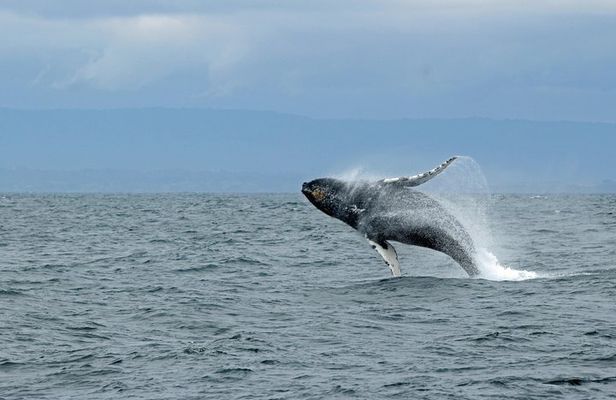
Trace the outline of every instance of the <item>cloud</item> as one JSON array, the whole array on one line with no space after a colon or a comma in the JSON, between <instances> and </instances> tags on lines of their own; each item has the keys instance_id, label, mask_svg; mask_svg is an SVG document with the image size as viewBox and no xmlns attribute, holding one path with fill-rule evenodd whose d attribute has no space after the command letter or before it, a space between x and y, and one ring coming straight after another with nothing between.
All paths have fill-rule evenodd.
<instances>
[{"instance_id":1,"label":"cloud","mask_svg":"<svg viewBox=\"0 0 616 400\"><path fill-rule=\"evenodd\" d=\"M445 0L437 2L430 0L384 0L377 2L370 0L314 0L310 1L244 0L133 0L129 1L121 0L63 0L59 1L37 0L3 0L2 7L5 11L28 15L35 15L48 18L86 18L124 16L134 16L146 14L206 14L219 13L232 14L247 11L279 11L304 13L318 11L324 13L330 12L337 16L343 11L362 10L377 12L391 10L399 15L405 12L445 12L474 13L478 12L492 14L502 12L521 14L562 13L616 13L616 4L611 0Z\"/></svg>"},{"instance_id":2,"label":"cloud","mask_svg":"<svg viewBox=\"0 0 616 400\"><path fill-rule=\"evenodd\" d=\"M86 8L81 1L50 2L25 0L5 2L0 10L0 35L11 40L0 41L0 87L20 92L18 96L0 98L0 105L29 104L48 106L83 104L95 105L181 105L244 108L264 108L317 115L430 116L460 116L477 115L497 117L565 118L581 104L599 104L597 109L577 111L577 119L608 119L612 112L601 104L616 98L616 82L612 72L616 67L616 54L611 50L616 39L616 4L612 1L515 1L447 0L443 2L390 0L374 1L227 1L91 1Z\"/></svg>"},{"instance_id":3,"label":"cloud","mask_svg":"<svg viewBox=\"0 0 616 400\"><path fill-rule=\"evenodd\" d=\"M242 60L247 50L245 38L240 28L224 21L206 16L176 15L144 15L135 17L102 19L91 23L94 29L98 30L105 39L104 45L96 55L84 65L79 68L73 80L77 82L83 81L102 89L115 90L138 88L174 74L189 73L200 73L211 78Z\"/></svg>"},{"instance_id":4,"label":"cloud","mask_svg":"<svg viewBox=\"0 0 616 400\"><path fill-rule=\"evenodd\" d=\"M171 75L190 71L213 76L242 59L245 48L245 40L239 27L219 19L198 15L142 15L131 17L116 17L73 20L57 19L44 19L5 13L0 13L0 33L7 37L16 38L0 46L0 53L8 59L12 56L32 58L31 62L46 60L30 83L38 85L46 84L61 89L66 89L72 85L86 84L102 90L134 90Z\"/></svg>"}]
</instances>

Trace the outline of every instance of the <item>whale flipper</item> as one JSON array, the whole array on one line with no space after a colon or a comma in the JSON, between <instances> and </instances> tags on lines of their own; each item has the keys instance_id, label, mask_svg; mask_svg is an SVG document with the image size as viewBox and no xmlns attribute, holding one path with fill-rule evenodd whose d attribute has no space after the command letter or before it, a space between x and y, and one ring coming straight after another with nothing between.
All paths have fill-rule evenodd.
<instances>
[{"instance_id":1,"label":"whale flipper","mask_svg":"<svg viewBox=\"0 0 616 400\"><path fill-rule=\"evenodd\" d=\"M438 166L426 172L418 174L413 176L407 177L389 178L378 181L378 182L386 184L398 184L407 187L412 187L420 185L428 181L436 176L445 170L457 157L455 155Z\"/></svg>"},{"instance_id":2,"label":"whale flipper","mask_svg":"<svg viewBox=\"0 0 616 400\"><path fill-rule=\"evenodd\" d=\"M378 243L369 239L368 241L372 248L376 250L380 254L391 271L394 277L400 277L401 273L400 271L400 267L396 251L392 245L386 241L382 241L381 244Z\"/></svg>"}]
</instances>

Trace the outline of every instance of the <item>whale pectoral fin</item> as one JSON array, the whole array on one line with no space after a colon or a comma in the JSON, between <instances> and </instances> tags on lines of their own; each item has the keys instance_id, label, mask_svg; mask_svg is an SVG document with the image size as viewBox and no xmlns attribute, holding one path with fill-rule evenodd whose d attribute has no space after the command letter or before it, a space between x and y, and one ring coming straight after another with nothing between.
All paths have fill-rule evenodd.
<instances>
[{"instance_id":1,"label":"whale pectoral fin","mask_svg":"<svg viewBox=\"0 0 616 400\"><path fill-rule=\"evenodd\" d=\"M391 271L394 277L398 277L401 275L399 262L396 251L392 245L386 241L382 241L380 244L372 240L368 239L368 241L372 248L376 250L380 254Z\"/></svg>"},{"instance_id":2,"label":"whale pectoral fin","mask_svg":"<svg viewBox=\"0 0 616 400\"><path fill-rule=\"evenodd\" d=\"M378 181L381 183L388 184L398 184L404 186L410 187L417 186L426 182L433 178L445 170L451 163L457 159L455 155L438 166L426 172L416 175L408 177L389 178Z\"/></svg>"}]
</instances>

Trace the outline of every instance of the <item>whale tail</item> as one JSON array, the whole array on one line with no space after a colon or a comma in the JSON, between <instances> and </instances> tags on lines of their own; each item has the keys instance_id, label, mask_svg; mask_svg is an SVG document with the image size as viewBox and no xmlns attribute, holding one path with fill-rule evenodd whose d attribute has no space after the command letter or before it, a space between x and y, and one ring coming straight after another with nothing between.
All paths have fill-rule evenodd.
<instances>
[{"instance_id":1,"label":"whale tail","mask_svg":"<svg viewBox=\"0 0 616 400\"><path fill-rule=\"evenodd\" d=\"M393 184L400 185L406 187L412 187L420 185L430 180L438 175L442 172L454 161L459 157L453 156L447 160L436 167L430 170L413 176L405 177L389 178L383 179L378 181L378 183L387 184Z\"/></svg>"}]
</instances>

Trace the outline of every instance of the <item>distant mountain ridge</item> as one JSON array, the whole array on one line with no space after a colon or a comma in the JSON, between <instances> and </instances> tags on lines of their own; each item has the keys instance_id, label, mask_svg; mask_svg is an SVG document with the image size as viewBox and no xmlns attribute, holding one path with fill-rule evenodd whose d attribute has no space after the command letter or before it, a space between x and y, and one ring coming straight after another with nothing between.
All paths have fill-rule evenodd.
<instances>
[{"instance_id":1,"label":"distant mountain ridge","mask_svg":"<svg viewBox=\"0 0 616 400\"><path fill-rule=\"evenodd\" d=\"M359 167L388 175L410 174L431 167L453 154L471 155L479 162L494 191L511 192L616 192L616 168L612 162L616 145L616 123L542 122L470 118L466 119L379 120L319 119L257 110L148 109L73 110L22 110L0 109L0 191L83 191L87 192L128 191L144 192L171 191L260 192L295 191L303 179L326 175Z\"/></svg>"}]
</instances>

